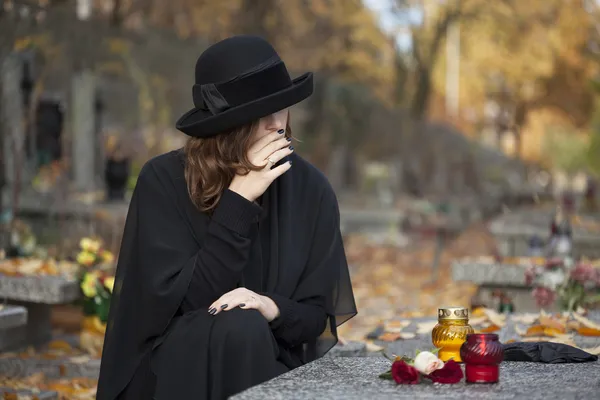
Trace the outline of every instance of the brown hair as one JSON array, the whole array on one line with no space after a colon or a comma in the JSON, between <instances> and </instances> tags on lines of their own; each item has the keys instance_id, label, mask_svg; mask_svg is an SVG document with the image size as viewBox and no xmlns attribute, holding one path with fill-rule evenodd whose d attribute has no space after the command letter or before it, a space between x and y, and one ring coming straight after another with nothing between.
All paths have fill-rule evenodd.
<instances>
[{"instance_id":1,"label":"brown hair","mask_svg":"<svg viewBox=\"0 0 600 400\"><path fill-rule=\"evenodd\" d=\"M185 177L190 198L192 202L200 211L211 213L218 204L222 194L228 187L236 174L246 174L252 171L260 170L260 166L253 165L248 158L248 151L252 143L250 139L258 126L258 121L209 138L200 138L190 137L184 147L185 159ZM290 138L292 134L288 119L285 136Z\"/></svg>"}]
</instances>

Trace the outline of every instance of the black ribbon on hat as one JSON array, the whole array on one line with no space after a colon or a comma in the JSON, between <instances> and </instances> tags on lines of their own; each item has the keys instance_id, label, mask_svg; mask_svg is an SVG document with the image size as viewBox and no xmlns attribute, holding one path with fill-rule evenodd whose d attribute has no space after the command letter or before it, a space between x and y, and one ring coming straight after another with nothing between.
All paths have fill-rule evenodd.
<instances>
[{"instance_id":1,"label":"black ribbon on hat","mask_svg":"<svg viewBox=\"0 0 600 400\"><path fill-rule=\"evenodd\" d=\"M278 57L274 57L237 76L227 81L218 83L196 84L193 87L193 99L195 107L209 112L214 115L221 113L227 110L273 94L286 89L292 86L292 81L283 61Z\"/></svg>"}]
</instances>

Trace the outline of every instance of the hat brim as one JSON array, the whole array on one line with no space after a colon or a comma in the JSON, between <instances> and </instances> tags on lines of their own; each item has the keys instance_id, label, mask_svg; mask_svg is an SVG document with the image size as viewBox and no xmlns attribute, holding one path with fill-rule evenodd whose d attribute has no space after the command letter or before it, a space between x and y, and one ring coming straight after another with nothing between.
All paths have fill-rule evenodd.
<instances>
[{"instance_id":1,"label":"hat brim","mask_svg":"<svg viewBox=\"0 0 600 400\"><path fill-rule=\"evenodd\" d=\"M214 136L232 129L252 122L298 103L307 98L313 93L313 73L309 72L300 76L292 81L292 85L284 90L239 106L231 108L225 111L215 115L206 110L195 108L185 113L176 123L176 128L186 134L193 137L207 137Z\"/></svg>"}]
</instances>

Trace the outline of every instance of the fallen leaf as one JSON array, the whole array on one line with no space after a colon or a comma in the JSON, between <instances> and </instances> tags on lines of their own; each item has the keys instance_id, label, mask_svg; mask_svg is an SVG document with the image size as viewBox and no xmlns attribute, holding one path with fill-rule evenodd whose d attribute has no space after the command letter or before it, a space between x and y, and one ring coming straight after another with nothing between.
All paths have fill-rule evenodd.
<instances>
[{"instance_id":1,"label":"fallen leaf","mask_svg":"<svg viewBox=\"0 0 600 400\"><path fill-rule=\"evenodd\" d=\"M527 314L517 315L513 315L511 319L515 322L522 323L528 325L532 325L539 317L539 315L535 313L525 313Z\"/></svg>"},{"instance_id":2,"label":"fallen leaf","mask_svg":"<svg viewBox=\"0 0 600 400\"><path fill-rule=\"evenodd\" d=\"M560 333L565 333L566 331L566 324L558 320L546 315L543 315L539 317L539 321L540 325L550 328L552 328Z\"/></svg>"},{"instance_id":3,"label":"fallen leaf","mask_svg":"<svg viewBox=\"0 0 600 400\"><path fill-rule=\"evenodd\" d=\"M378 352L384 350L384 346L380 346L370 341L367 341L366 344L366 348L368 352Z\"/></svg>"},{"instance_id":4,"label":"fallen leaf","mask_svg":"<svg viewBox=\"0 0 600 400\"><path fill-rule=\"evenodd\" d=\"M531 337L534 336L539 336L544 334L544 330L545 330L544 326L540 325L535 325L528 328L525 334L525 336Z\"/></svg>"},{"instance_id":5,"label":"fallen leaf","mask_svg":"<svg viewBox=\"0 0 600 400\"><path fill-rule=\"evenodd\" d=\"M600 330L600 325L592 321L587 318L580 315L576 313L573 313L572 316L578 321L585 326L593 329Z\"/></svg>"},{"instance_id":6,"label":"fallen leaf","mask_svg":"<svg viewBox=\"0 0 600 400\"><path fill-rule=\"evenodd\" d=\"M391 321L387 323L386 323L384 328L385 332L398 333L402 331L402 329L403 329L409 325L410 325L410 321Z\"/></svg>"},{"instance_id":7,"label":"fallen leaf","mask_svg":"<svg viewBox=\"0 0 600 400\"><path fill-rule=\"evenodd\" d=\"M600 336L600 330L598 329L591 328L587 327L580 327L577 331L580 335L585 336L592 336L596 337Z\"/></svg>"},{"instance_id":8,"label":"fallen leaf","mask_svg":"<svg viewBox=\"0 0 600 400\"><path fill-rule=\"evenodd\" d=\"M484 311L489 320L494 324L502 328L505 324L506 316L495 311L491 309L486 308Z\"/></svg>"},{"instance_id":9,"label":"fallen leaf","mask_svg":"<svg viewBox=\"0 0 600 400\"><path fill-rule=\"evenodd\" d=\"M492 324L487 327L477 330L477 333L491 333L499 331L502 328L494 324Z\"/></svg>"},{"instance_id":10,"label":"fallen leaf","mask_svg":"<svg viewBox=\"0 0 600 400\"><path fill-rule=\"evenodd\" d=\"M482 325L484 323L488 321L488 318L484 315L485 316L481 316L469 319L469 324L472 326Z\"/></svg>"},{"instance_id":11,"label":"fallen leaf","mask_svg":"<svg viewBox=\"0 0 600 400\"><path fill-rule=\"evenodd\" d=\"M91 357L90 357L87 355L83 355L79 356L72 357L68 360L71 360L69 361L75 364L84 364L90 361L91 361Z\"/></svg>"},{"instance_id":12,"label":"fallen leaf","mask_svg":"<svg viewBox=\"0 0 600 400\"><path fill-rule=\"evenodd\" d=\"M72 346L67 342L62 340L52 340L48 345L49 349L60 350L73 350Z\"/></svg>"},{"instance_id":13,"label":"fallen leaf","mask_svg":"<svg viewBox=\"0 0 600 400\"><path fill-rule=\"evenodd\" d=\"M430 334L437 323L437 321L429 321L431 322L426 322L418 323L417 326L417 334Z\"/></svg>"},{"instance_id":14,"label":"fallen leaf","mask_svg":"<svg viewBox=\"0 0 600 400\"><path fill-rule=\"evenodd\" d=\"M417 336L416 335L415 333L405 332L399 332L401 339L407 340L412 339L413 339Z\"/></svg>"},{"instance_id":15,"label":"fallen leaf","mask_svg":"<svg viewBox=\"0 0 600 400\"><path fill-rule=\"evenodd\" d=\"M381 335L380 335L378 339L385 342L392 342L397 340L401 338L401 334L399 333L398 333L387 332Z\"/></svg>"}]
</instances>

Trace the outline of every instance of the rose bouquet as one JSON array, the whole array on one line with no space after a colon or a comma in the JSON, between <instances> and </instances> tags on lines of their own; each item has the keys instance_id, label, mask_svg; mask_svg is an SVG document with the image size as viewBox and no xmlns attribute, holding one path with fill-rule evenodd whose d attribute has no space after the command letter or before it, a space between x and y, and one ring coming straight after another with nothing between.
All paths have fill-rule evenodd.
<instances>
[{"instance_id":1,"label":"rose bouquet","mask_svg":"<svg viewBox=\"0 0 600 400\"><path fill-rule=\"evenodd\" d=\"M571 259L549 259L544 266L530 266L525 273L526 284L533 286L532 294L538 305L543 308L549 306L557 301L562 310L570 312L580 307L588 306L600 301L600 268L596 267L589 261L582 261L575 264Z\"/></svg>"},{"instance_id":2,"label":"rose bouquet","mask_svg":"<svg viewBox=\"0 0 600 400\"><path fill-rule=\"evenodd\" d=\"M416 355L414 359L406 356L397 356L392 358L388 357L393 363L390 370L380 375L379 378L393 380L398 384L417 384L423 379L427 379L434 383L447 384L454 384L460 382L463 377L463 371L459 364L452 360L450 360L445 363L438 358L435 354L438 350L431 351L417 351Z\"/></svg>"}]
</instances>

